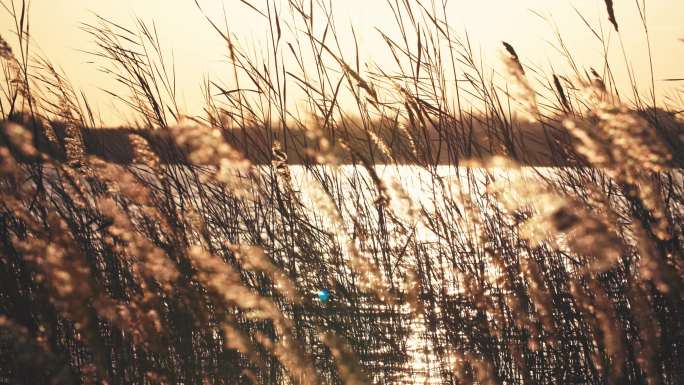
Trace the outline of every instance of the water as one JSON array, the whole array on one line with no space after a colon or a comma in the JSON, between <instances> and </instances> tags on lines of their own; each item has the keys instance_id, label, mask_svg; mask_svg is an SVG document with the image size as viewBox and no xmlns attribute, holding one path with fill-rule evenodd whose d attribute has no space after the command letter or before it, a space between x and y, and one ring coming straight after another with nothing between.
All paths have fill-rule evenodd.
<instances>
[{"instance_id":1,"label":"water","mask_svg":"<svg viewBox=\"0 0 684 385\"><path fill-rule=\"evenodd\" d=\"M469 212L470 205L477 205L479 215L486 216L491 214L490 210L501 208L492 196L491 189L499 184L505 188L513 184L519 179L532 186L543 186L550 181L569 181L562 179L572 175L573 169L527 168L516 170L501 168L485 169L439 166L429 169L416 166L378 166L373 169L376 181L365 168L346 165L337 168L290 166L291 187L312 225L335 235L340 244L351 240L370 257L380 252L369 247L373 242L362 242L355 220L361 219L363 227L371 230L367 237L377 240L384 234L390 234L385 245L389 248L395 270L390 272L383 266L378 266L388 277L401 277L413 266L419 266L424 255L411 251L400 257L397 251L410 242L434 256L433 269L441 271L435 285L446 287L439 295L453 299L462 294L461 279L447 258L443 258L444 250L452 253L455 249L450 245L445 246L443 236L430 225L430 220L451 210L457 212L452 226L458 229L453 237L460 237L456 242L465 256L476 252L468 248L468 238L478 240L477 233L481 225ZM440 372L443 368L435 352L444 347L443 331L437 331L437 341L429 336L429 328L424 318L411 316L404 327L410 332L404 337L408 355L407 369L392 383L421 384L435 384L444 383ZM327 306L332 302L345 300L330 286L318 285L312 293L312 299L317 297ZM375 203L382 194L387 194L386 207L397 216L397 221L383 221ZM263 243L272 250L287 249L287 245L279 244L278 224L268 223L276 233L270 237L264 233ZM200 212L213 202L186 196ZM332 213L322 209L321 197L333 200ZM674 185L682 186L683 172L673 172ZM429 310L437 318L441 318L446 311L437 306ZM144 169L143 174L153 182L155 176ZM623 206L618 202L620 198L614 195L612 199L618 209ZM315 292L330 287L328 296ZM407 315L411 314L407 306L402 306L400 311ZM275 202L262 201L265 205L276 207ZM260 167L259 172L268 173L270 169ZM345 268L349 268L349 257L346 256ZM319 274L300 270L304 274ZM332 313L326 317L338 317ZM379 189L378 182L385 187ZM300 281L311 281L305 277Z\"/></svg>"}]
</instances>

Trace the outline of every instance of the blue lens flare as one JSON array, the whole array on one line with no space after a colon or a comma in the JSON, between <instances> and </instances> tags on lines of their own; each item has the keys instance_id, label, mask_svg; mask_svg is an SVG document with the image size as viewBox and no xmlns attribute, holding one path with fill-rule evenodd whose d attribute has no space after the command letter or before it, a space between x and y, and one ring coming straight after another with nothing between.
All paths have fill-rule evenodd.
<instances>
[{"instance_id":1,"label":"blue lens flare","mask_svg":"<svg viewBox=\"0 0 684 385\"><path fill-rule=\"evenodd\" d=\"M329 290L327 289L321 289L323 290L319 290L317 293L319 300L323 302L327 302L330 298L331 294Z\"/></svg>"}]
</instances>

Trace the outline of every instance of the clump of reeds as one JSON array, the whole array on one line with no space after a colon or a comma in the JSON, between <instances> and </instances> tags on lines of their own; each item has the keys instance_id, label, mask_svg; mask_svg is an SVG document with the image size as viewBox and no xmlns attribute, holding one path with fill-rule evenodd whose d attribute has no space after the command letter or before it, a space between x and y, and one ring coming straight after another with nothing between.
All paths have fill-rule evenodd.
<instances>
[{"instance_id":1,"label":"clump of reeds","mask_svg":"<svg viewBox=\"0 0 684 385\"><path fill-rule=\"evenodd\" d=\"M682 309L684 192L681 171L673 167L672 144L645 112L621 102L596 72L573 88L569 76L553 74L549 90L559 93L556 101L537 92L514 48L506 42L504 60L514 92L490 79L467 41L460 41L449 25L447 10L411 1L389 4L401 28L398 39L382 32L397 65L396 74L387 68L366 72L332 41L340 38L331 9L289 0L289 16L274 4L249 5L269 26L269 57L255 57L210 18L210 22L227 44L232 71L235 90L207 81L207 116L183 118L176 107L175 94L155 30L139 21L139 34L103 19L85 27L130 95L111 95L130 104L145 130L128 133L131 158L121 165L92 156L85 125L95 124L87 104L46 60L31 61L26 13L17 11L18 49L0 38L0 59L5 70L0 141L0 383L54 383L351 384L424 382L466 384L641 383L674 385L682 382ZM549 149L567 156L560 167L549 170L520 166L528 157L522 126L502 105L518 102L526 118L540 127ZM294 84L302 90L311 109L303 119L285 103ZM405 160L413 161L410 175L384 175L376 161L401 169ZM514 158L467 162L499 153ZM606 1L610 22L618 29L611 1ZM439 163L458 166L445 175ZM151 131L169 134L155 143ZM473 108L464 108L466 94Z\"/></svg>"}]
</instances>

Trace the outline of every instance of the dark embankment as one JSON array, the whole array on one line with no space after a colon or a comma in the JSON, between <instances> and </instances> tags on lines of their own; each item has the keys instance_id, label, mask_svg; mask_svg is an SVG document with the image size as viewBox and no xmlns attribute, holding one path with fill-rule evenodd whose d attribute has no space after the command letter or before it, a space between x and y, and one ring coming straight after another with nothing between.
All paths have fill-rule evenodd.
<instances>
[{"instance_id":1,"label":"dark embankment","mask_svg":"<svg viewBox=\"0 0 684 385\"><path fill-rule=\"evenodd\" d=\"M559 122L555 125L545 125L516 122L505 124L498 122L493 126L485 120L473 117L467 123L453 122L442 125L433 125L426 129L402 129L397 122L377 121L369 128L365 128L354 122L326 130L321 134L330 142L345 145L349 148L334 152L342 163L367 162L373 164L459 164L465 161L486 159L497 155L510 157L527 166L551 167L586 165L586 160L572 150L574 144ZM134 148L130 140L130 135L137 135L145 139L163 164L188 164L186 149L179 147L168 129L150 130L126 128L79 128L86 153L120 165L134 163ZM266 164L275 159L274 144L278 142L289 164L308 164L315 162L309 154L318 151L318 140L310 136L301 128L281 128L253 126L245 129L229 129L221 130L225 139L255 164ZM33 129L34 146L41 152L56 160L64 161L67 124L60 122L31 124L20 117L10 119ZM669 147L672 158L672 167L684 167L684 144L681 138L684 132L684 125L673 118L671 114L659 111L657 115L646 113L642 114ZM45 132L53 132L57 140L49 140ZM7 143L6 138L0 137L1 144Z\"/></svg>"}]
</instances>

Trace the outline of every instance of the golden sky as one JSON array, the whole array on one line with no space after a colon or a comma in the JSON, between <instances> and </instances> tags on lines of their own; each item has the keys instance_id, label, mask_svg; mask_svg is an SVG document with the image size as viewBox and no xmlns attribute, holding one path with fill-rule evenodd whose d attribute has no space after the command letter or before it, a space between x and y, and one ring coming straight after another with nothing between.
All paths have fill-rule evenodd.
<instances>
[{"instance_id":1,"label":"golden sky","mask_svg":"<svg viewBox=\"0 0 684 385\"><path fill-rule=\"evenodd\" d=\"M189 113L199 113L201 106L200 83L206 77L229 83L231 76L227 65L225 44L203 17L193 0L32 0L31 5L31 29L35 44L52 62L61 67L75 85L85 91L106 122L120 122L124 116L114 108L113 102L99 88L115 89L115 82L97 70L90 57L78 50L92 50L94 46L89 35L80 30L80 23L93 23L97 14L126 27L134 27L136 16L147 22L155 22L164 50L174 53L181 107ZM617 36L608 23L604 2L599 0L450 0L448 6L451 27L463 36L466 30L474 47L486 64L495 67L501 39L515 46L523 62L548 70L552 67L562 74L565 67L557 51L552 27L536 14L547 15L558 27L568 47L581 66L602 68L602 46L591 34L573 8L582 13L591 24L611 37L611 60L618 77L624 77L626 67ZM679 40L684 37L684 0L651 0L646 2L655 70L656 87L661 98L677 84L661 81L666 78L684 77L684 42ZM351 47L350 25L354 26L361 45L361 62L382 65L391 63L391 56L374 27L396 36L397 28L386 0L331 0L341 44ZM243 46L264 49L268 36L267 24L238 0L198 0L208 15L222 24L224 7L229 27ZM628 59L638 77L640 88L648 89L650 81L646 44L635 1L615 1L616 13ZM5 11L0 9L0 32L7 40L11 40L12 26ZM265 8L266 0L251 0L256 7Z\"/></svg>"}]
</instances>

